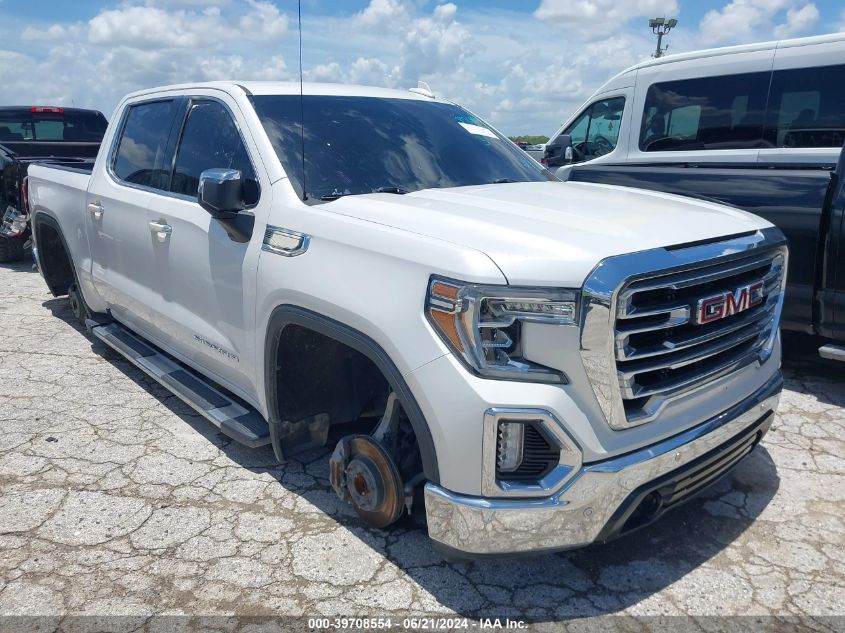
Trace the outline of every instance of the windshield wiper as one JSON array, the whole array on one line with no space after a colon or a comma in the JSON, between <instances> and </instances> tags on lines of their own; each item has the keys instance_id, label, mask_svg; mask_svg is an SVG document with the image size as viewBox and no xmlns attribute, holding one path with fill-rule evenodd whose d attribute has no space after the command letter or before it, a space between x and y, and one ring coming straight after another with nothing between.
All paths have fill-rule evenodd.
<instances>
[{"instance_id":1,"label":"windshield wiper","mask_svg":"<svg viewBox=\"0 0 845 633\"><path fill-rule=\"evenodd\" d=\"M400 187L392 186L385 186L383 187L379 187L369 192L364 191L352 193L337 193L327 194L320 197L320 200L325 201L332 201L342 197L356 195L363 195L369 193L387 193L403 195L411 192Z\"/></svg>"},{"instance_id":2,"label":"windshield wiper","mask_svg":"<svg viewBox=\"0 0 845 633\"><path fill-rule=\"evenodd\" d=\"M493 184L513 183L522 182L517 180L506 178L502 178L493 181Z\"/></svg>"},{"instance_id":3,"label":"windshield wiper","mask_svg":"<svg viewBox=\"0 0 845 633\"><path fill-rule=\"evenodd\" d=\"M387 193L398 194L403 195L409 193L409 191L399 187L391 186L387 186L385 187L379 187L372 192L375 193Z\"/></svg>"}]
</instances>

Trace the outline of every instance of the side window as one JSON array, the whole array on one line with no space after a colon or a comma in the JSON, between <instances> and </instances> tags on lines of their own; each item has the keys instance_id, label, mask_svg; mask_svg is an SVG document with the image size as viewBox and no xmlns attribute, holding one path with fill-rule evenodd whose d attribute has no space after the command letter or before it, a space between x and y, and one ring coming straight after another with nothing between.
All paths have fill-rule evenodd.
<instances>
[{"instance_id":1,"label":"side window","mask_svg":"<svg viewBox=\"0 0 845 633\"><path fill-rule=\"evenodd\" d=\"M258 187L254 171L239 132L228 110L217 101L199 101L191 106L176 156L175 165L170 190L176 193L192 196L197 196L200 173L206 169L219 168L237 169L241 171L244 184L245 201L248 207L258 202Z\"/></svg>"},{"instance_id":2,"label":"side window","mask_svg":"<svg viewBox=\"0 0 845 633\"><path fill-rule=\"evenodd\" d=\"M591 107L591 117L587 139L588 150L591 158L609 153L616 148L624 105L624 98L619 97L597 102Z\"/></svg>"},{"instance_id":3,"label":"side window","mask_svg":"<svg viewBox=\"0 0 845 633\"><path fill-rule=\"evenodd\" d=\"M172 123L176 108L176 102L172 100L137 104L129 107L122 133L112 165L113 173L122 181L165 190L169 177L169 169L164 166L164 157Z\"/></svg>"},{"instance_id":4,"label":"side window","mask_svg":"<svg viewBox=\"0 0 845 633\"><path fill-rule=\"evenodd\" d=\"M573 147L586 141L590 118L590 113L592 106L591 106L562 133L569 134L572 141Z\"/></svg>"},{"instance_id":5,"label":"side window","mask_svg":"<svg viewBox=\"0 0 845 633\"><path fill-rule=\"evenodd\" d=\"M765 139L773 147L842 147L845 136L845 65L821 67L774 71L772 78L772 85L765 130Z\"/></svg>"},{"instance_id":6,"label":"side window","mask_svg":"<svg viewBox=\"0 0 845 633\"><path fill-rule=\"evenodd\" d=\"M573 162L579 162L592 159L611 152L617 145L622 115L624 108L624 97L616 97L594 102L562 133L570 135L574 152Z\"/></svg>"},{"instance_id":7,"label":"side window","mask_svg":"<svg viewBox=\"0 0 845 633\"><path fill-rule=\"evenodd\" d=\"M763 124L770 74L765 72L699 78L654 84L649 87L646 96L639 146L642 151L741 149L757 148L767 146L763 139Z\"/></svg>"}]
</instances>

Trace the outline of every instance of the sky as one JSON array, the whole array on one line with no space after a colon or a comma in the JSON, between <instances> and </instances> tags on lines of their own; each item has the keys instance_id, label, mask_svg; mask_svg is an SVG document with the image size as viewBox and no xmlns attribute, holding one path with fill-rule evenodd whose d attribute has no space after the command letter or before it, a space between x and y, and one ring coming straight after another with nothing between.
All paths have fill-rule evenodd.
<instances>
[{"instance_id":1,"label":"sky","mask_svg":"<svg viewBox=\"0 0 845 633\"><path fill-rule=\"evenodd\" d=\"M550 134L612 75L650 57L657 41L647 25L650 16L676 17L680 23L665 39L671 53L743 43L845 31L845 4L837 0L451 0L301 0L302 66L304 80L368 84L405 89L425 80L436 94L460 103L508 135ZM58 105L97 108L110 117L120 97L133 90L172 83L225 79L248 80L299 80L298 6L296 0L0 0L0 105Z\"/></svg>"}]
</instances>

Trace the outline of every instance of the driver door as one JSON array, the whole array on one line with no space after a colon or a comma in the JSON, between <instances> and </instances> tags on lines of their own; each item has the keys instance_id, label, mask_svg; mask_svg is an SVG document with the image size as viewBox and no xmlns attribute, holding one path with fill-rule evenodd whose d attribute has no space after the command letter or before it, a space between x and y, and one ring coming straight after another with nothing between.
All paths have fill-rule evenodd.
<instances>
[{"instance_id":1,"label":"driver door","mask_svg":"<svg viewBox=\"0 0 845 633\"><path fill-rule=\"evenodd\" d=\"M571 136L573 152L572 165L598 159L609 160L611 155L615 154L623 121L626 100L624 95L613 95L597 100L592 103L561 132ZM570 165L566 165L560 170L567 170Z\"/></svg>"},{"instance_id":2,"label":"driver door","mask_svg":"<svg viewBox=\"0 0 845 633\"><path fill-rule=\"evenodd\" d=\"M270 194L260 197L257 172L242 131L248 128L236 118L237 104L216 96L196 96L191 98L175 152L168 196L160 198L147 216L150 226L166 230L153 230L153 317L161 345L186 362L197 367L221 384L247 400L253 399L254 377L251 372L255 305L255 273L263 235L255 233L245 242L229 235L223 225L198 204L198 186L201 172L214 168L236 169L242 172L246 210L242 212L252 219L270 207Z\"/></svg>"}]
</instances>

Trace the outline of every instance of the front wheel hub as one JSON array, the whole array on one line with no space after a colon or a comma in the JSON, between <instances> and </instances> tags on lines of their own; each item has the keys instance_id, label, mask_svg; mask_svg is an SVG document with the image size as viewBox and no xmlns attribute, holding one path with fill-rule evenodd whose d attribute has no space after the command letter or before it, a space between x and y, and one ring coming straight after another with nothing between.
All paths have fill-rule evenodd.
<instances>
[{"instance_id":1,"label":"front wheel hub","mask_svg":"<svg viewBox=\"0 0 845 633\"><path fill-rule=\"evenodd\" d=\"M365 456L360 456L351 460L346 469L347 488L353 504L366 511L377 511L384 501L385 494L383 481L376 465L371 459Z\"/></svg>"},{"instance_id":2,"label":"front wheel hub","mask_svg":"<svg viewBox=\"0 0 845 633\"><path fill-rule=\"evenodd\" d=\"M404 486L398 470L391 457L379 443L370 436L360 435L342 438L332 457L331 464L332 485L340 496L351 502L357 514L369 524L375 527L386 527L400 518L404 509Z\"/></svg>"}]
</instances>

